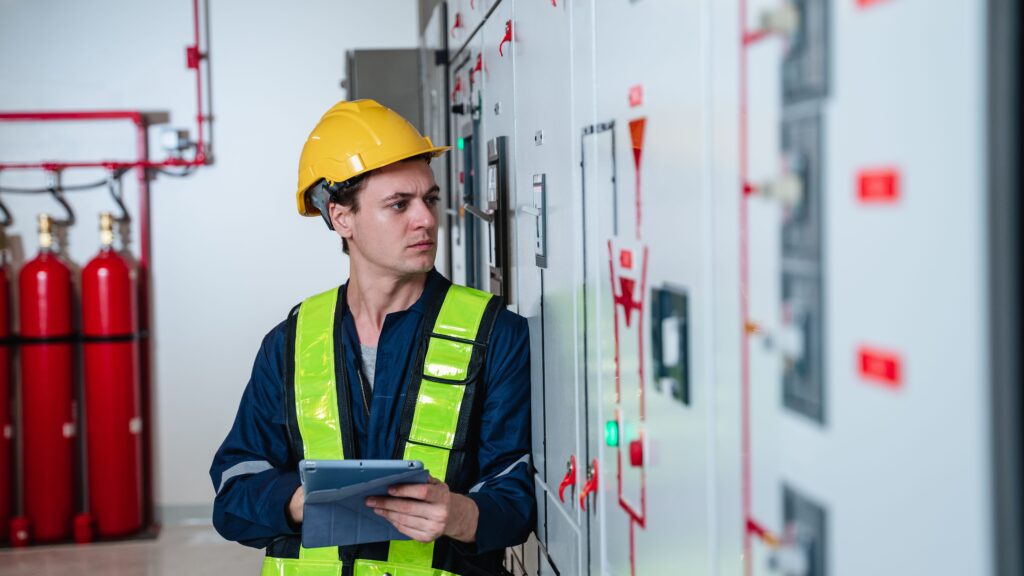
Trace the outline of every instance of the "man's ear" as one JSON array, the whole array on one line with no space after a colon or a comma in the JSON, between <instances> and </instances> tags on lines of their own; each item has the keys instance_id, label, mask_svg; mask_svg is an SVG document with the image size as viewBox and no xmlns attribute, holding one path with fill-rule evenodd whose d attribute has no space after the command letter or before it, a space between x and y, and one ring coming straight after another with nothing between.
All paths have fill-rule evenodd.
<instances>
[{"instance_id":1,"label":"man's ear","mask_svg":"<svg viewBox=\"0 0 1024 576\"><path fill-rule=\"evenodd\" d=\"M352 225L353 215L351 208L332 202L328 207L330 219L334 227L335 232L342 238L347 239L351 239L353 235Z\"/></svg>"}]
</instances>

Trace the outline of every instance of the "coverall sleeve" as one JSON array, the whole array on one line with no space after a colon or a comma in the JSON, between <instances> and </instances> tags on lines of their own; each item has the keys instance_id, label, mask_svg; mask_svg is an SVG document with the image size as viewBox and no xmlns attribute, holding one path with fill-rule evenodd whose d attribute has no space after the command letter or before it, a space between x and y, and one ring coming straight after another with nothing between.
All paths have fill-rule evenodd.
<instances>
[{"instance_id":1,"label":"coverall sleeve","mask_svg":"<svg viewBox=\"0 0 1024 576\"><path fill-rule=\"evenodd\" d=\"M524 318L503 309L497 320L489 343L485 368L485 393L480 427L481 433L479 453L480 480L470 491L468 497L474 500L479 510L475 552L481 554L524 543L535 525L536 509L530 454L531 447L530 430L530 358L528 324Z\"/></svg>"},{"instance_id":2,"label":"coverall sleeve","mask_svg":"<svg viewBox=\"0 0 1024 576\"><path fill-rule=\"evenodd\" d=\"M287 506L293 493L301 483L293 462L289 463L288 440L282 378L285 330L282 324L270 332L264 339L253 366L252 374L243 394L233 425L214 457L209 473L216 493L213 512L213 524L222 537L261 549L279 536L297 533L296 527L291 525L287 516Z\"/></svg>"}]
</instances>

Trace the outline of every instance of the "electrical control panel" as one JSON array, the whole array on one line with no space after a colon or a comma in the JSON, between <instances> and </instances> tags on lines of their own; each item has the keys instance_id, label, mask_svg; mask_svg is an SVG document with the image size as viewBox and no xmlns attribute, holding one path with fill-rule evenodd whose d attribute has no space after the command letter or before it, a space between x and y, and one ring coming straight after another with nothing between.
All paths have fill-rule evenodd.
<instances>
[{"instance_id":1,"label":"electrical control panel","mask_svg":"<svg viewBox=\"0 0 1024 576\"><path fill-rule=\"evenodd\" d=\"M447 160L452 184L448 234L451 279L498 293L531 327L532 453L539 519L529 543L508 550L506 566L513 574L721 574L751 576L853 576L863 574L992 574L986 402L984 240L983 88L977 67L983 60L983 7L966 2L942 9L903 0L680 0L451 0L447 3L449 127L455 149Z\"/></svg>"}]
</instances>

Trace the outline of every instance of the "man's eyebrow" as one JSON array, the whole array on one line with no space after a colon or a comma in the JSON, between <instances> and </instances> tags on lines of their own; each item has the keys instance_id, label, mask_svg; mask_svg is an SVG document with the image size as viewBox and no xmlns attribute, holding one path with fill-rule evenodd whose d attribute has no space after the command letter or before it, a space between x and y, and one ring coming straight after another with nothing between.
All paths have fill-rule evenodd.
<instances>
[{"instance_id":1,"label":"man's eyebrow","mask_svg":"<svg viewBox=\"0 0 1024 576\"><path fill-rule=\"evenodd\" d=\"M398 200L405 200L417 196L417 194L408 192L394 192L382 200L382 203L389 203ZM439 185L435 185L428 189L424 195L428 195L434 193L439 193L440 191Z\"/></svg>"}]
</instances>

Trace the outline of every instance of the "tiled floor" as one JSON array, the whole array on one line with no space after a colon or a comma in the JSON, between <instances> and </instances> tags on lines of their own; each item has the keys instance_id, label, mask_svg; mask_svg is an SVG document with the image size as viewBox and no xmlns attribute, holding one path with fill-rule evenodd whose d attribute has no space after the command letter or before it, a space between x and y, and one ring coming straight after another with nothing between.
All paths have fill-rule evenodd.
<instances>
[{"instance_id":1,"label":"tiled floor","mask_svg":"<svg viewBox=\"0 0 1024 576\"><path fill-rule=\"evenodd\" d=\"M40 546L21 549L0 548L0 576L108 575L113 576L140 575L153 576L178 575L253 576L259 574L263 552L223 540L210 525L172 526L163 528L155 540L79 545Z\"/></svg>"}]
</instances>

